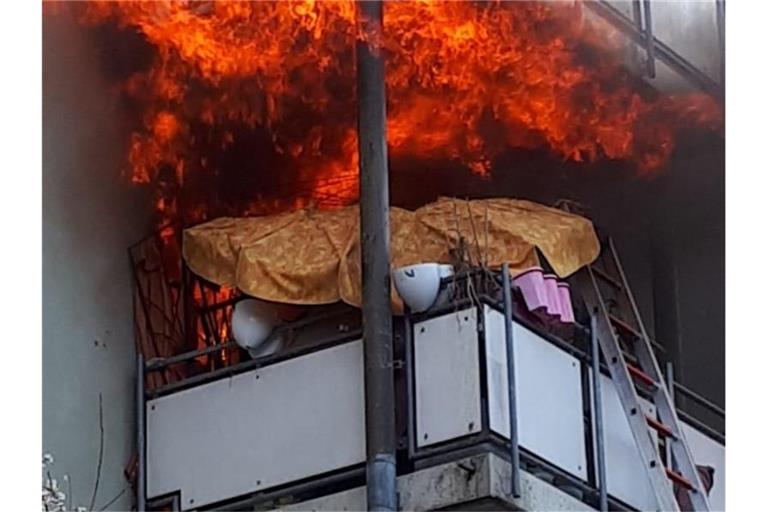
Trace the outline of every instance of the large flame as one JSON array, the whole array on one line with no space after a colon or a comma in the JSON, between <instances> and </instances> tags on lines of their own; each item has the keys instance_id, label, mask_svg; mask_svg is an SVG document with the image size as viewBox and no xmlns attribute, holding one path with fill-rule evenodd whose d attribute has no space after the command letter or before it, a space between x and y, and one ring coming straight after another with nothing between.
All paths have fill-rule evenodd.
<instances>
[{"instance_id":1,"label":"large flame","mask_svg":"<svg viewBox=\"0 0 768 512\"><path fill-rule=\"evenodd\" d=\"M353 1L302 1L288 2L227 2L221 1L91 2L82 17L90 23L116 22L123 28L138 31L155 50L152 64L123 83L120 89L142 107L144 125L133 134L128 157L132 182L154 184L158 189L156 208L163 219L178 217L182 209L196 221L208 216L213 198L180 206L185 188L203 187L196 180L222 172L222 156L245 139L269 140L270 155L238 153L245 169L250 161L262 161L276 175L247 192L248 202L237 213L255 213L314 203L325 208L354 201L357 195L357 161L354 47L358 32ZM643 174L661 169L673 149L675 134L684 125L694 123L718 128L722 122L721 108L705 94L676 97L648 93L620 64L620 39L606 27L588 22L579 3L413 1L385 3L382 45L385 53L388 102L388 141L391 156L461 162L478 174L488 174L493 159L508 148L546 148L563 159L590 162L601 158L632 161Z\"/></svg>"}]
</instances>

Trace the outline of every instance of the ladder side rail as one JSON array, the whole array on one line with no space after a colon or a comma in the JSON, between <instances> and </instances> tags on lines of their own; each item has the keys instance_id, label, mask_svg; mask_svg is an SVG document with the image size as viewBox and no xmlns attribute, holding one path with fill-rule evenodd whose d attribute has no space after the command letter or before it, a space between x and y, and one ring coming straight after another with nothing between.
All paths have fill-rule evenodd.
<instances>
[{"instance_id":1,"label":"ladder side rail","mask_svg":"<svg viewBox=\"0 0 768 512\"><path fill-rule=\"evenodd\" d=\"M695 511L710 510L707 496L685 436L683 432L676 412L671 403L665 386L661 386L653 393L660 396L655 400L658 415L662 423L671 428L677 438L669 440L673 461L677 471L691 482L694 489L688 493Z\"/></svg>"},{"instance_id":2,"label":"ladder side rail","mask_svg":"<svg viewBox=\"0 0 768 512\"><path fill-rule=\"evenodd\" d=\"M695 510L709 510L708 499L690 450L676 412L669 401L666 386L661 385L654 392L654 400L659 418L662 423L672 429L676 439L668 439L674 463L671 468L676 466L676 470L693 484L694 490L689 492L691 503Z\"/></svg>"},{"instance_id":3,"label":"ladder side rail","mask_svg":"<svg viewBox=\"0 0 768 512\"><path fill-rule=\"evenodd\" d=\"M662 374L652 350L650 340L639 310L627 280L626 275L622 266L612 238L608 238L608 243L610 251L610 256L615 267L619 275L620 281L624 289L624 294L630 306L636 324L639 331L642 336L642 340L649 348L653 361L653 377L658 382L664 384L665 380L663 379ZM652 370L649 368L643 368L647 371Z\"/></svg>"}]
</instances>

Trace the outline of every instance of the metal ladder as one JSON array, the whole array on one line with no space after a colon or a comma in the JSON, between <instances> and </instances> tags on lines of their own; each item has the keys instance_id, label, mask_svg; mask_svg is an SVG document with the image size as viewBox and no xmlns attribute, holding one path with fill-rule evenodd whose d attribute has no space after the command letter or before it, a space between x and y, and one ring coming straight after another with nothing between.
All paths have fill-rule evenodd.
<instances>
[{"instance_id":1,"label":"metal ladder","mask_svg":"<svg viewBox=\"0 0 768 512\"><path fill-rule=\"evenodd\" d=\"M608 237L597 260L574 277L590 313L594 316L599 344L626 415L660 511L680 511L679 507L672 482L688 492L693 511L710 511L707 496L683 434L679 420L652 348L652 343L645 329L612 240ZM665 439L675 467L664 467L652 429ZM657 411L658 419L643 413L637 387L642 387L651 397ZM626 354L622 347L622 342L627 348Z\"/></svg>"}]
</instances>

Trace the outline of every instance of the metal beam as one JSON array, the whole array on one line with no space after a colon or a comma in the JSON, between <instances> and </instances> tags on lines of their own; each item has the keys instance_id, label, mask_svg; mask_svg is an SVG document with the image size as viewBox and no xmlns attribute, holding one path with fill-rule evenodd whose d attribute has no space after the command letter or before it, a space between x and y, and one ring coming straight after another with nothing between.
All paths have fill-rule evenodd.
<instances>
[{"instance_id":1,"label":"metal beam","mask_svg":"<svg viewBox=\"0 0 768 512\"><path fill-rule=\"evenodd\" d=\"M367 497L368 510L396 510L396 438L393 367L392 324L390 296L389 239L389 194L386 137L386 105L383 55L375 45L382 26L382 3L378 1L357 1L357 18L361 33L356 46L358 112L358 144L360 175L360 217L363 331L366 409Z\"/></svg>"}]
</instances>

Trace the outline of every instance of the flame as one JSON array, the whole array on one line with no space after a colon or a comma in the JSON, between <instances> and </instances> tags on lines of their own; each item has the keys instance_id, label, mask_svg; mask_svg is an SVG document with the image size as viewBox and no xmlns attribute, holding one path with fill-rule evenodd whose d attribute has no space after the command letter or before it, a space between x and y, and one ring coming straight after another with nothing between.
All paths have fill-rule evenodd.
<instances>
[{"instance_id":1,"label":"flame","mask_svg":"<svg viewBox=\"0 0 768 512\"><path fill-rule=\"evenodd\" d=\"M199 351L217 343L223 344L230 341L232 308L231 300L237 297L238 293L235 289L224 287L204 287L198 282L192 289L191 297L198 311L195 317L196 347ZM202 366L210 366L216 358L224 365L237 361L236 350L223 349L210 355L203 355L196 357L197 362Z\"/></svg>"},{"instance_id":2,"label":"flame","mask_svg":"<svg viewBox=\"0 0 768 512\"><path fill-rule=\"evenodd\" d=\"M204 179L222 172L221 155L254 137L269 140L270 152L249 154L248 161L268 160L271 176L266 185L250 190L248 201L233 214L252 214L306 206L333 207L354 201L357 196L357 159L354 46L359 33L353 1L301 1L284 2L176 1L134 2L91 1L79 15L88 24L115 22L124 29L138 31L153 49L152 64L120 84L120 90L142 107L142 126L132 134L128 156L130 181L140 184L154 184L158 191L157 212L165 220L185 215L188 221L201 221L215 210L211 194L200 194L206 199L185 200L183 190L206 189ZM723 109L710 97L700 94L674 97L647 92L621 65L622 40L611 28L588 21L580 3L410 1L384 3L384 26L379 42L386 56L389 152L394 157L459 161L481 176L490 173L493 159L509 148L546 148L560 158L584 163L605 159L632 161L641 173L650 174L662 168L673 150L676 131L690 124L721 130Z\"/></svg>"}]
</instances>

